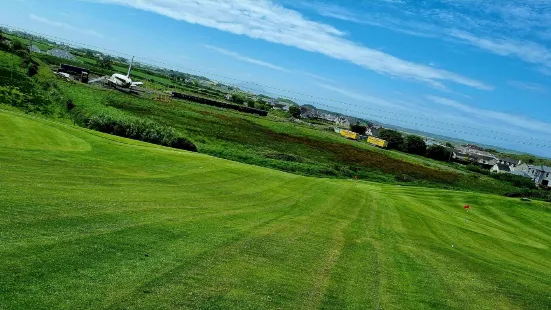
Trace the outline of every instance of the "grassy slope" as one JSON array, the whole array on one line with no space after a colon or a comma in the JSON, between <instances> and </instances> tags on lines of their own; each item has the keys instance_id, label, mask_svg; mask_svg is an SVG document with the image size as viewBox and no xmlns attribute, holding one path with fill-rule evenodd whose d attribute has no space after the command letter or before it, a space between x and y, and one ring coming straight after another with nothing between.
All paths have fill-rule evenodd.
<instances>
[{"instance_id":1,"label":"grassy slope","mask_svg":"<svg viewBox=\"0 0 551 310\"><path fill-rule=\"evenodd\" d=\"M47 44L46 44L42 42L32 41L33 45L37 46L42 52L46 52L51 49L55 47L54 46ZM31 42L31 40L14 35L13 35L5 33L3 35L7 38L11 40L19 40L24 44L29 45Z\"/></svg>"},{"instance_id":2,"label":"grassy slope","mask_svg":"<svg viewBox=\"0 0 551 310\"><path fill-rule=\"evenodd\" d=\"M354 308L413 309L430 308L513 309L520 308L543 309L551 306L551 215L548 205L536 202L527 203L495 196L351 181L308 178L190 153L166 149L8 112L0 112L0 262L0 307L8 309L74 308L246 308L255 309ZM474 206L467 223L462 207L466 202Z\"/></svg>"},{"instance_id":3,"label":"grassy slope","mask_svg":"<svg viewBox=\"0 0 551 310\"><path fill-rule=\"evenodd\" d=\"M488 192L501 194L516 190L512 186L496 181L488 177L473 176L425 158L418 158L399 153L375 148L363 143L349 141L331 132L298 125L290 122L252 116L230 111L182 101L174 100L168 104L134 97L116 92L97 89L77 84L60 84L65 93L77 106L92 109L110 105L120 110L138 116L151 118L160 123L174 127L198 146L200 152L228 159L307 175L332 176L339 174L348 176L359 175L362 179L394 183L396 174L407 173L420 175L418 185L435 186ZM271 158L269 154L288 154L298 157L298 162L287 162Z\"/></svg>"}]
</instances>

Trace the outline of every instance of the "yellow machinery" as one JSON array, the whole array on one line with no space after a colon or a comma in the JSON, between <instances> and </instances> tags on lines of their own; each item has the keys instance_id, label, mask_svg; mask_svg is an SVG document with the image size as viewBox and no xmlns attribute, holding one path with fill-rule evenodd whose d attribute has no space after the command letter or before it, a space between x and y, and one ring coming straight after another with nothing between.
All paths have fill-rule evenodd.
<instances>
[{"instance_id":1,"label":"yellow machinery","mask_svg":"<svg viewBox=\"0 0 551 310\"><path fill-rule=\"evenodd\" d=\"M358 133L343 129L343 130L340 131L340 134L344 137L355 140L357 140L359 139L359 135Z\"/></svg>"},{"instance_id":2,"label":"yellow machinery","mask_svg":"<svg viewBox=\"0 0 551 310\"><path fill-rule=\"evenodd\" d=\"M369 136L367 140L367 142L373 145L378 146L384 148L385 148L388 146L388 142L385 140L381 139L371 136Z\"/></svg>"}]
</instances>

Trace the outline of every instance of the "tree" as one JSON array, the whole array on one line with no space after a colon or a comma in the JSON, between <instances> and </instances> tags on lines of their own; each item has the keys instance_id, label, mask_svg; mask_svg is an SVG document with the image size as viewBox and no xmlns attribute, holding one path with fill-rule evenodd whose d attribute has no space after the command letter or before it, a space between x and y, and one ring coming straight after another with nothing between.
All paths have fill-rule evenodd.
<instances>
[{"instance_id":1,"label":"tree","mask_svg":"<svg viewBox=\"0 0 551 310\"><path fill-rule=\"evenodd\" d=\"M4 41L6 38L3 34L2 30L0 30L0 50L7 51L11 50L10 49L9 47Z\"/></svg>"},{"instance_id":2,"label":"tree","mask_svg":"<svg viewBox=\"0 0 551 310\"><path fill-rule=\"evenodd\" d=\"M245 100L245 104L249 107L251 108L255 108L256 104L256 102L252 99L250 98L246 98Z\"/></svg>"},{"instance_id":3,"label":"tree","mask_svg":"<svg viewBox=\"0 0 551 310\"><path fill-rule=\"evenodd\" d=\"M404 143L404 139L401 133L397 131L390 129L381 129L379 133L379 138L386 140L388 143L388 148L393 149L398 149L402 147Z\"/></svg>"},{"instance_id":4,"label":"tree","mask_svg":"<svg viewBox=\"0 0 551 310\"><path fill-rule=\"evenodd\" d=\"M404 147L404 151L408 153L419 155L425 155L427 149L426 144L423 138L415 135L408 135L405 140Z\"/></svg>"},{"instance_id":5,"label":"tree","mask_svg":"<svg viewBox=\"0 0 551 310\"><path fill-rule=\"evenodd\" d=\"M350 126L350 130L359 134L364 135L366 132L366 126L362 125L358 124L352 125Z\"/></svg>"},{"instance_id":6,"label":"tree","mask_svg":"<svg viewBox=\"0 0 551 310\"><path fill-rule=\"evenodd\" d=\"M98 60L98 66L104 69L112 69L112 59L110 57L106 56L105 55L102 59Z\"/></svg>"},{"instance_id":7,"label":"tree","mask_svg":"<svg viewBox=\"0 0 551 310\"><path fill-rule=\"evenodd\" d=\"M297 106L299 105L295 102L289 99L285 98L278 97L276 100L281 103L286 103L290 105L291 106Z\"/></svg>"},{"instance_id":8,"label":"tree","mask_svg":"<svg viewBox=\"0 0 551 310\"><path fill-rule=\"evenodd\" d=\"M256 102L255 106L258 110L259 109L266 111L270 111L272 107L266 104L261 100L260 100Z\"/></svg>"},{"instance_id":9,"label":"tree","mask_svg":"<svg viewBox=\"0 0 551 310\"><path fill-rule=\"evenodd\" d=\"M38 74L39 68L39 64L34 61L31 60L28 64L27 67L27 73L29 77L33 77L34 75Z\"/></svg>"},{"instance_id":10,"label":"tree","mask_svg":"<svg viewBox=\"0 0 551 310\"><path fill-rule=\"evenodd\" d=\"M24 44L19 40L16 39L12 41L12 50L15 51L19 51L25 49Z\"/></svg>"},{"instance_id":11,"label":"tree","mask_svg":"<svg viewBox=\"0 0 551 310\"><path fill-rule=\"evenodd\" d=\"M451 143L447 142L446 141L445 146L450 148L454 148L454 147Z\"/></svg>"},{"instance_id":12,"label":"tree","mask_svg":"<svg viewBox=\"0 0 551 310\"><path fill-rule=\"evenodd\" d=\"M95 58L94 53L92 50L86 49L85 52L85 56L89 58Z\"/></svg>"},{"instance_id":13,"label":"tree","mask_svg":"<svg viewBox=\"0 0 551 310\"><path fill-rule=\"evenodd\" d=\"M233 94L232 97L231 101L237 104L242 105L245 103L245 99L243 95L239 94Z\"/></svg>"},{"instance_id":14,"label":"tree","mask_svg":"<svg viewBox=\"0 0 551 310\"><path fill-rule=\"evenodd\" d=\"M24 58L28 57L29 53L29 49L19 40L16 39L12 41L11 49L14 53L23 58Z\"/></svg>"},{"instance_id":15,"label":"tree","mask_svg":"<svg viewBox=\"0 0 551 310\"><path fill-rule=\"evenodd\" d=\"M294 105L289 107L289 112L292 117L296 118L300 118L301 112L301 111L300 107Z\"/></svg>"},{"instance_id":16,"label":"tree","mask_svg":"<svg viewBox=\"0 0 551 310\"><path fill-rule=\"evenodd\" d=\"M427 157L435 160L444 161L448 161L450 157L451 153L444 147L440 145L432 145L428 147L426 155Z\"/></svg>"}]
</instances>

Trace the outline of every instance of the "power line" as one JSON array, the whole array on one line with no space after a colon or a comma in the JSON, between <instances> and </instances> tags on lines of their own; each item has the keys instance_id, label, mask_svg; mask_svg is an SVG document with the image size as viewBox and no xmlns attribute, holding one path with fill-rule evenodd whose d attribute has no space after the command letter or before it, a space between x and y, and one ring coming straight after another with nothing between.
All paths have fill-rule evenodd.
<instances>
[{"instance_id":1,"label":"power line","mask_svg":"<svg viewBox=\"0 0 551 310\"><path fill-rule=\"evenodd\" d=\"M417 126L433 129L439 130L447 132L454 133L466 134L472 136L489 139L515 143L525 145L530 145L540 147L551 148L551 144L537 144L518 140L516 141L507 139L500 137L495 137L482 135L461 130L457 130L429 125L422 123L411 122L411 121L373 114L365 112L352 110L344 108L340 108L322 103L316 102L317 104L327 108L339 109L340 110L351 113L358 113L367 116L374 117L378 117L390 121L396 121ZM0 80L5 80L13 81L13 79L5 77L0 77Z\"/></svg>"},{"instance_id":2,"label":"power line","mask_svg":"<svg viewBox=\"0 0 551 310\"><path fill-rule=\"evenodd\" d=\"M342 110L348 112L355 113L359 113L368 116L381 118L392 121L397 121L413 125L454 133L459 133L477 137L490 139L516 143L519 144L536 146L540 147L551 148L551 144L537 144L529 142L518 140L512 140L501 137L497 137L487 136L461 130L457 130L424 124L425 123L418 123L400 119L385 116L377 115L365 112L346 109L333 106L322 103L316 102L319 105L323 106L327 108L332 108ZM242 88L247 88L246 86ZM307 100L303 102L308 102Z\"/></svg>"},{"instance_id":3,"label":"power line","mask_svg":"<svg viewBox=\"0 0 551 310\"><path fill-rule=\"evenodd\" d=\"M80 42L69 40L55 36L40 33L4 24L0 24L5 27L32 34L38 36L58 40L63 43L67 43L76 47L85 47L96 50L109 52L115 54L143 60L145 64L151 65L154 63L162 65L166 68L172 67L201 74L253 85L287 93L340 104L357 108L370 110L404 117L421 121L427 121L457 128L468 129L476 131L484 131L498 135L505 135L513 138L551 143L551 140L517 135L496 131L490 129L480 128L452 123L426 118L411 115L403 113L376 108L312 95L248 81L242 80L213 73L171 64L109 49L103 48ZM467 135L509 142L526 145L532 145L540 147L551 147L551 145L531 143L519 140L515 141L501 137L484 136L470 131L460 130L453 130L446 127L445 128L388 117L377 114L368 113L325 104L318 101L312 101L258 89L251 87L223 82L238 88L245 88L255 92L264 93L296 101L307 102L316 105L358 114L367 115L375 118L398 121L404 123L449 132L467 134Z\"/></svg>"}]
</instances>

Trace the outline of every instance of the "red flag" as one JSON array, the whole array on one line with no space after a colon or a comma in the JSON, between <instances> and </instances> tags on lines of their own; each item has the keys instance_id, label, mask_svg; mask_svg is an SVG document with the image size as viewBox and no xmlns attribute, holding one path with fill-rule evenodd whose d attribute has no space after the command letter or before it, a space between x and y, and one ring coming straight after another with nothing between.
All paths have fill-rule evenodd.
<instances>
[{"instance_id":1,"label":"red flag","mask_svg":"<svg viewBox=\"0 0 551 310\"><path fill-rule=\"evenodd\" d=\"M466 205L465 204L464 209L470 209L470 205Z\"/></svg>"}]
</instances>

